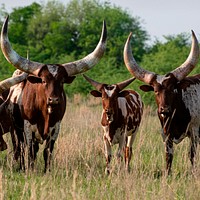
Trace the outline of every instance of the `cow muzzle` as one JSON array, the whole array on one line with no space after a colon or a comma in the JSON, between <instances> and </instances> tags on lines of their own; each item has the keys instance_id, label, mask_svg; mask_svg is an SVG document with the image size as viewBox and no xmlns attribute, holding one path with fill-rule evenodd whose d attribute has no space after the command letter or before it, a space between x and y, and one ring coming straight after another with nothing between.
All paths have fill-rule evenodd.
<instances>
[{"instance_id":1,"label":"cow muzzle","mask_svg":"<svg viewBox=\"0 0 200 200\"><path fill-rule=\"evenodd\" d=\"M55 105L59 103L59 98L57 97L49 97L47 101L47 104L50 105Z\"/></svg>"},{"instance_id":2,"label":"cow muzzle","mask_svg":"<svg viewBox=\"0 0 200 200\"><path fill-rule=\"evenodd\" d=\"M169 106L164 106L166 107L160 107L159 112L159 114L163 117L169 117L171 114L171 110Z\"/></svg>"},{"instance_id":3,"label":"cow muzzle","mask_svg":"<svg viewBox=\"0 0 200 200\"><path fill-rule=\"evenodd\" d=\"M47 100L47 106L48 112L50 115L53 111L53 108L57 105L59 104L59 98L55 97L49 97Z\"/></svg>"},{"instance_id":4,"label":"cow muzzle","mask_svg":"<svg viewBox=\"0 0 200 200\"><path fill-rule=\"evenodd\" d=\"M105 109L105 111L107 118L108 122L112 122L113 120L113 112L111 110L107 109Z\"/></svg>"}]
</instances>

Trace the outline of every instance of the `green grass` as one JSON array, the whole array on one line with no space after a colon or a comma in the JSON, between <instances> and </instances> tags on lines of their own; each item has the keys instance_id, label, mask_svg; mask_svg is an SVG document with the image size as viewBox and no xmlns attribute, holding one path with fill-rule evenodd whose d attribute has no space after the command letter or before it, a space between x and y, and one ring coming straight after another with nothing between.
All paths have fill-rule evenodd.
<instances>
[{"instance_id":1,"label":"green grass","mask_svg":"<svg viewBox=\"0 0 200 200\"><path fill-rule=\"evenodd\" d=\"M3 136L9 145L8 150L0 153L0 199L26 200L45 199L53 200L76 199L84 200L87 199L115 200L128 199L151 199L158 200L163 199L167 200L175 199L179 200L186 199L194 200L200 198L200 186L199 151L197 157L197 169L195 173L192 172L188 154L189 141L186 139L178 145L175 145L174 159L172 168L173 172L171 176L166 177L164 173L165 165L165 158L164 145L160 133L160 125L155 111L148 107L145 110L142 123L133 146L133 157L131 163L131 171L129 175L124 171L123 163L121 167L114 157L111 166L111 175L107 177L104 173L105 168L104 149L102 137L102 129L100 124L101 110L101 106L99 101L91 97L88 101L83 100L80 96L76 96L72 101L68 103L66 114L63 120L61 130L55 146L51 173L43 174L44 163L42 155L43 145L40 146L35 172L20 172L17 170L18 166L12 162L12 148L9 134ZM113 147L113 154L115 154L117 149L117 145Z\"/></svg>"}]
</instances>

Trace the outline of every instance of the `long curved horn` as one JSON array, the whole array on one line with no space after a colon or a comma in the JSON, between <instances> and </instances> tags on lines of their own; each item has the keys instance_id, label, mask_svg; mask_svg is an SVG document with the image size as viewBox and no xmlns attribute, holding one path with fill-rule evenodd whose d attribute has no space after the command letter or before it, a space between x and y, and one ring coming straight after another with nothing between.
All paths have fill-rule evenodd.
<instances>
[{"instance_id":1,"label":"long curved horn","mask_svg":"<svg viewBox=\"0 0 200 200\"><path fill-rule=\"evenodd\" d=\"M37 75L39 70L43 64L42 63L34 62L22 57L15 52L12 48L8 38L8 21L9 17L8 15L2 27L1 34L1 48L4 55L8 62L10 63L17 68L28 73L30 73L36 75Z\"/></svg>"},{"instance_id":2,"label":"long curved horn","mask_svg":"<svg viewBox=\"0 0 200 200\"><path fill-rule=\"evenodd\" d=\"M85 57L79 60L69 63L63 64L63 65L68 73L69 77L70 76L74 75L79 74L86 71L90 69L99 62L103 55L105 51L106 47L107 34L107 30L105 21L103 21L102 33L101 34L100 40L94 51Z\"/></svg>"},{"instance_id":3,"label":"long curved horn","mask_svg":"<svg viewBox=\"0 0 200 200\"><path fill-rule=\"evenodd\" d=\"M95 81L84 74L83 73L83 77L94 87L95 87L99 92L103 84L96 81Z\"/></svg>"},{"instance_id":4,"label":"long curved horn","mask_svg":"<svg viewBox=\"0 0 200 200\"><path fill-rule=\"evenodd\" d=\"M148 84L149 84L151 80L155 74L156 73L145 70L138 65L133 56L130 42L132 35L132 31L129 35L124 47L124 62L126 66L130 73L138 79Z\"/></svg>"},{"instance_id":5,"label":"long curved horn","mask_svg":"<svg viewBox=\"0 0 200 200\"><path fill-rule=\"evenodd\" d=\"M22 57L15 52L12 48L8 38L8 32L7 34L9 16L8 15L2 27L1 36L1 45L2 51L5 57L8 61L10 63L16 67L17 68L28 73L35 74L33 75L38 75L38 73L41 68L44 64L43 63L35 62L29 60ZM103 25L101 37L99 42L97 46L94 51L82 59L70 63L66 63L62 65L66 70L69 76L75 75L86 71L90 69L99 62L99 61L102 57L105 51L106 46L107 32L106 25L105 21L103 21Z\"/></svg>"},{"instance_id":6,"label":"long curved horn","mask_svg":"<svg viewBox=\"0 0 200 200\"><path fill-rule=\"evenodd\" d=\"M190 53L185 62L180 66L171 72L172 73L173 73L176 78L180 81L181 80L185 77L191 72L198 62L199 58L199 48L198 41L192 29L192 43Z\"/></svg>"},{"instance_id":7,"label":"long curved horn","mask_svg":"<svg viewBox=\"0 0 200 200\"><path fill-rule=\"evenodd\" d=\"M129 79L122 82L118 83L117 84L120 90L120 91L124 89L126 87L136 79L137 78L133 77Z\"/></svg>"},{"instance_id":8,"label":"long curved horn","mask_svg":"<svg viewBox=\"0 0 200 200\"><path fill-rule=\"evenodd\" d=\"M137 63L134 58L132 52L130 41L132 36L132 31L129 35L124 47L124 62L126 66L130 73L138 79L148 84L149 84L151 80L155 74L155 73L142 69Z\"/></svg>"},{"instance_id":9,"label":"long curved horn","mask_svg":"<svg viewBox=\"0 0 200 200\"><path fill-rule=\"evenodd\" d=\"M14 77L11 77L0 82L0 94L14 85L19 83L23 81L27 78L28 74L24 72L19 75Z\"/></svg>"}]
</instances>

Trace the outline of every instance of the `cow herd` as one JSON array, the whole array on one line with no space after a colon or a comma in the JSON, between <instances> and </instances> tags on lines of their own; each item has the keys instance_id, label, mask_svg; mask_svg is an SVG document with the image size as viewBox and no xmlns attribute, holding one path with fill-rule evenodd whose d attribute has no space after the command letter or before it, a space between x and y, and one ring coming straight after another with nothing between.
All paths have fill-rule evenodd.
<instances>
[{"instance_id":1,"label":"cow herd","mask_svg":"<svg viewBox=\"0 0 200 200\"><path fill-rule=\"evenodd\" d=\"M124 47L124 62L128 70L134 77L112 85L104 83L100 83L83 74L83 77L96 89L91 91L91 95L102 98L102 109L101 123L103 130L103 138L105 149L106 166L105 173L110 174L110 163L112 155L111 147L115 144L119 145L116 157L120 160L124 157L126 171L130 171L130 163L132 155L132 146L142 119L143 109L143 104L140 94L133 90L123 90L136 79L146 84L139 87L144 92L154 91L158 115L162 128L161 134L165 145L166 153L166 173L170 175L173 158L173 144L181 142L187 136L190 140L190 151L189 155L192 165L195 165L195 156L198 145L200 141L200 74L192 76L187 76L197 64L199 59L199 47L198 40L192 30L192 44L189 56L183 64L172 71L164 75L160 75L146 70L140 67L135 60L132 53L131 40L132 34L130 33ZM45 143L43 154L45 164L44 171L45 172L50 170L51 159L54 145L59 133L60 125L66 109L66 96L63 87L65 83L69 84L73 82L75 76L83 73L90 69L97 64L103 56L106 48L107 32L105 20L103 24L101 36L98 44L92 53L79 60L68 63L60 64L46 64L32 61L27 58L21 57L18 53L13 50L8 37L8 23L9 17L7 17L2 27L1 34L1 49L7 61L13 65L16 69L12 77L0 82L0 151L7 150L7 145L3 138L3 134L10 132L13 145L14 159L20 163L20 169L34 169L34 165L37 155L39 149L39 145ZM25 150L27 150L28 165L25 164Z\"/></svg>"}]
</instances>

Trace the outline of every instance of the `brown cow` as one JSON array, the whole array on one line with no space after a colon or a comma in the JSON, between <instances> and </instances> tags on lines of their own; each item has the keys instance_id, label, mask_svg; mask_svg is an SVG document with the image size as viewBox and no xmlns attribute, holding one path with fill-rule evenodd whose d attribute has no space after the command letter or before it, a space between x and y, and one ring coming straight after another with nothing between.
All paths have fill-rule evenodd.
<instances>
[{"instance_id":1,"label":"brown cow","mask_svg":"<svg viewBox=\"0 0 200 200\"><path fill-rule=\"evenodd\" d=\"M136 92L132 90L122 90L132 82L135 78L130 79L120 83L110 85L102 83L97 82L84 75L83 75L87 81L97 89L90 92L95 97L102 97L102 104L103 108L101 122L104 132L103 141L104 139L105 151L106 163L107 163L105 172L108 174L110 173L111 149L111 145L119 144L117 155L118 159L120 158L123 150L124 150L125 164L126 169L128 172L130 168L129 165L132 155L132 147L138 128L140 124L143 111L143 104L141 100L140 95Z\"/></svg>"},{"instance_id":2,"label":"brown cow","mask_svg":"<svg viewBox=\"0 0 200 200\"><path fill-rule=\"evenodd\" d=\"M125 45L124 50L124 60L127 68L130 72L134 76L140 80L149 85L144 85L140 87L144 92L154 91L155 95L156 102L158 107L157 111L160 122L162 126L162 136L165 143L166 153L166 170L168 174L171 172L171 168L173 157L173 143L179 143L186 137L190 137L190 160L193 166L194 161L194 157L196 153L197 145L200 140L200 74L193 76L185 77L190 73L197 63L199 59L199 48L197 38L192 30L192 45L189 56L183 64L174 70L164 75L159 75L149 71L143 69L138 65L133 57L130 43L131 33L129 36Z\"/></svg>"},{"instance_id":3,"label":"brown cow","mask_svg":"<svg viewBox=\"0 0 200 200\"><path fill-rule=\"evenodd\" d=\"M18 85L14 88L10 97L10 101L13 102L11 110L16 120L21 115L24 120L24 130L29 151L29 166L33 168L37 153L39 149L39 143L43 143L46 139L46 144L43 155L45 162L45 172L50 166L51 157L55 142L58 136L61 121L64 115L66 108L66 96L63 88L63 84L66 83L70 84L74 79L76 75L84 72L90 69L99 62L103 55L105 50L107 34L105 21L103 24L102 32L100 40L94 51L82 59L74 62L62 64L45 64L31 61L20 56L13 50L9 41L7 32L8 20L8 16L3 25L1 35L1 45L2 51L6 59L15 67L32 75L29 75L26 82ZM24 164L22 160L22 167Z\"/></svg>"}]
</instances>

